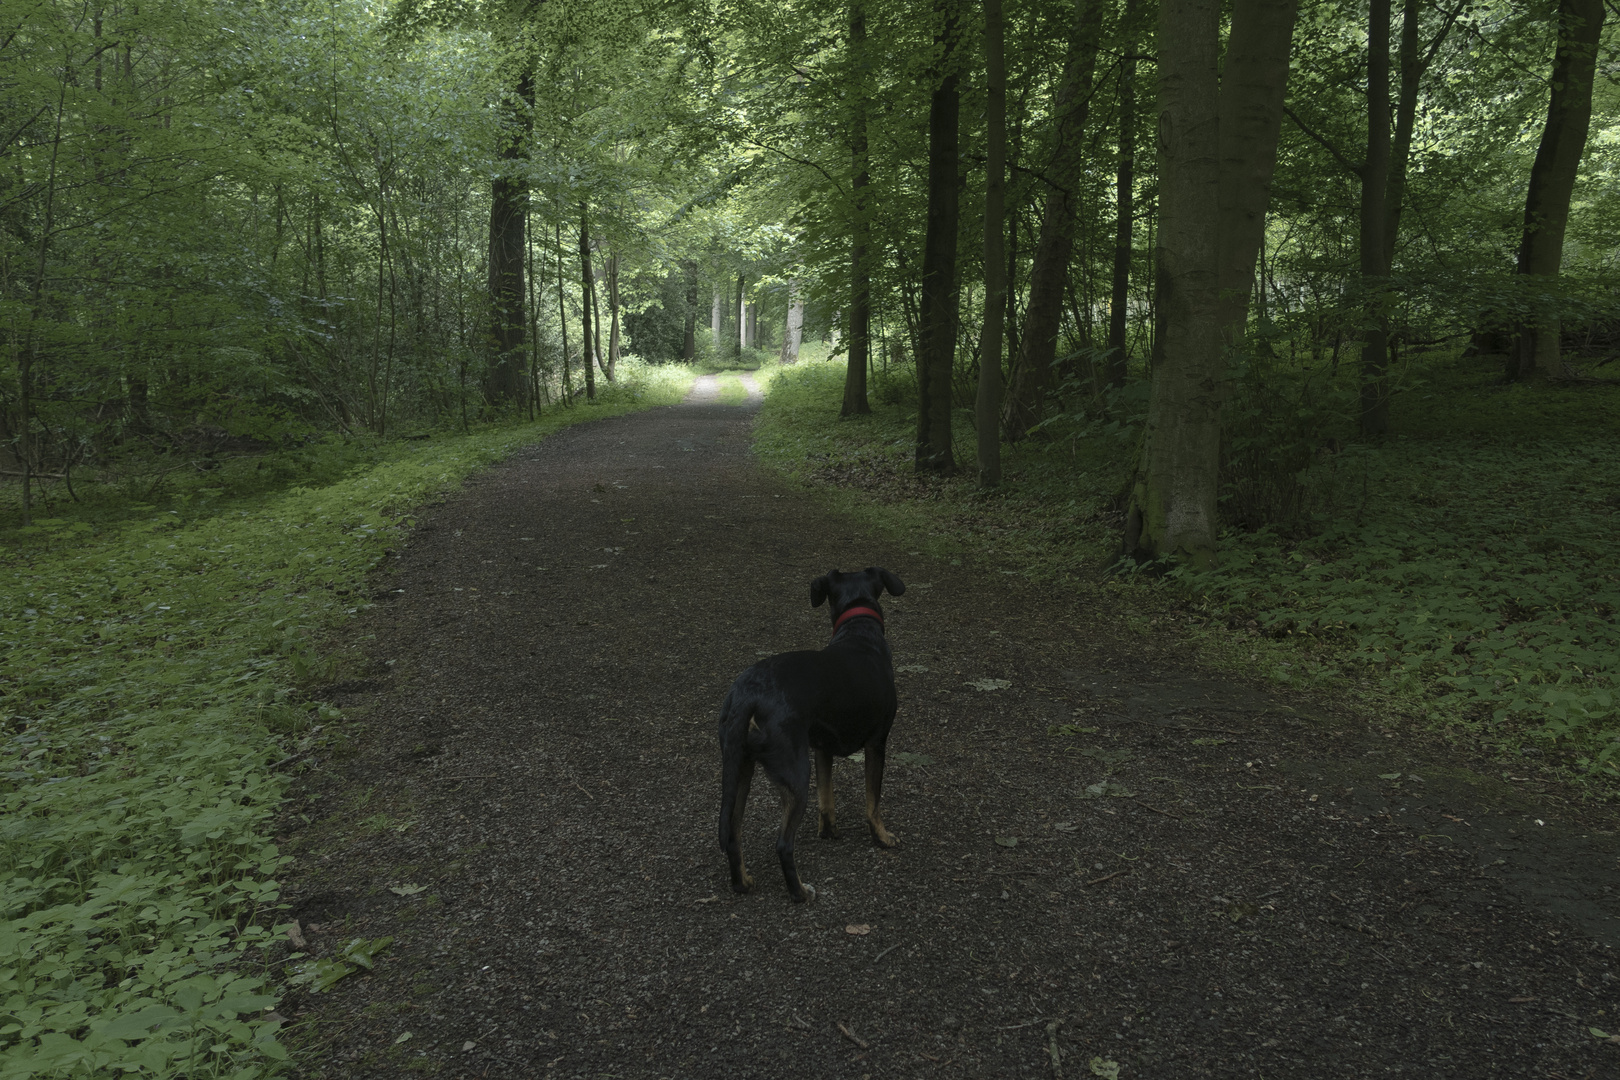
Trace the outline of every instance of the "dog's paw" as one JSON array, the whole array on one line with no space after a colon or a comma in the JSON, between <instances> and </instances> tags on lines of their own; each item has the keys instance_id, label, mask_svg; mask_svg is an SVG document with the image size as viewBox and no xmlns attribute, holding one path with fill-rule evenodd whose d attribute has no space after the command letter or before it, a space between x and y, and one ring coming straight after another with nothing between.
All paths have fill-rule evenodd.
<instances>
[{"instance_id":1,"label":"dog's paw","mask_svg":"<svg viewBox=\"0 0 1620 1080\"><path fill-rule=\"evenodd\" d=\"M808 883L800 881L805 894L799 902L814 902L816 898L816 891L814 887Z\"/></svg>"},{"instance_id":2,"label":"dog's paw","mask_svg":"<svg viewBox=\"0 0 1620 1080\"><path fill-rule=\"evenodd\" d=\"M733 879L732 884L733 891L739 894L746 894L752 891L754 884L754 878L745 872L739 876Z\"/></svg>"},{"instance_id":3,"label":"dog's paw","mask_svg":"<svg viewBox=\"0 0 1620 1080\"><path fill-rule=\"evenodd\" d=\"M818 834L819 838L827 840L836 840L840 839L840 834L836 826L829 822L823 821L820 826Z\"/></svg>"},{"instance_id":4,"label":"dog's paw","mask_svg":"<svg viewBox=\"0 0 1620 1080\"><path fill-rule=\"evenodd\" d=\"M900 845L899 839L886 829L873 827L871 833L874 844L886 849L897 849Z\"/></svg>"}]
</instances>

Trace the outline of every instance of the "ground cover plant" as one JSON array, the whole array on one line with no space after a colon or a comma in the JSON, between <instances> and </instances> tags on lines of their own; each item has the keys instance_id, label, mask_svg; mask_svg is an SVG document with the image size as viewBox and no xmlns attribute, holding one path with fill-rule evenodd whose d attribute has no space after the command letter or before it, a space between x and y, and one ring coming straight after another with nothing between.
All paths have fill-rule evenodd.
<instances>
[{"instance_id":1,"label":"ground cover plant","mask_svg":"<svg viewBox=\"0 0 1620 1080\"><path fill-rule=\"evenodd\" d=\"M386 941L350 941L336 958L299 958L284 972L266 968L263 949L274 939L281 855L264 831L299 756L325 737L338 714L311 694L334 674L317 641L366 606L366 577L408 522L411 509L476 469L567 424L678 400L691 381L687 369L630 366L596 404L552 411L538 421L413 442L376 443L341 476L242 499L170 500L119 520L56 518L0 535L0 995L0 1076L261 1076L275 1073L286 1054L275 1038L280 1018L267 1012L283 979L325 989L388 946Z\"/></svg>"},{"instance_id":2,"label":"ground cover plant","mask_svg":"<svg viewBox=\"0 0 1620 1080\"><path fill-rule=\"evenodd\" d=\"M1391 695L1401 711L1509 746L1564 747L1583 772L1615 773L1620 735L1620 499L1620 456L1614 451L1615 388L1504 385L1484 364L1447 354L1411 374L1421 384L1395 402L1395 433L1380 442L1338 443L1328 419L1297 479L1307 490L1287 528L1227 528L1218 566L1203 572L1182 565L1161 576L1119 564L1120 500L1138 437L1127 402L1047 426L1046 437L1006 448L1006 485L983 493L969 479L914 476L915 414L906 377L879 378L871 416L836 419L844 369L837 364L807 364L774 375L755 441L761 458L795 478L833 490L841 504L939 554L969 555L1002 569L1092 592L1128 612L1124 621L1162 634L1177 626L1200 642L1207 661L1244 667L1277 682L1349 685ZM955 438L965 444L973 435L959 411Z\"/></svg>"}]
</instances>

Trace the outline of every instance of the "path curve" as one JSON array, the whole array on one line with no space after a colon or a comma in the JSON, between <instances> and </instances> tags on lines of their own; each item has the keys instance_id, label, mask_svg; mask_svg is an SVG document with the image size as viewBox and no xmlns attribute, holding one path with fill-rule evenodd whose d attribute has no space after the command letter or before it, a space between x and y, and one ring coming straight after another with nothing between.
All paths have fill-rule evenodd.
<instances>
[{"instance_id":1,"label":"path curve","mask_svg":"<svg viewBox=\"0 0 1620 1080\"><path fill-rule=\"evenodd\" d=\"M332 689L361 731L354 749L304 777L284 818L288 899L315 956L332 955L352 938L394 938L373 972L287 1003L313 1077L597 1077L1090 1076L1090 1060L1119 1062L1121 1077L1620 1076L1620 1052L1586 1030L1615 1021L1610 946L1592 937L1615 912L1601 874L1531 875L1568 901L1563 909L1514 876L1520 813L1449 825L1473 812L1457 785L1379 781L1381 741L1344 716L1146 659L1140 642L1107 640L1089 613L1018 576L928 560L901 542L873 537L752 465L748 450L752 407L720 406L702 381L687 405L572 427L487 472L432 509L378 585L379 605L347 644L360 678ZM715 837L719 781L714 719L730 678L761 654L822 644L828 617L808 605L808 582L830 567L894 569L911 589L887 607L901 695L884 816L904 846L878 852L850 828L838 843L801 833L799 867L820 893L814 905L791 905L769 858L773 812L756 800L746 845L762 887L733 897ZM859 819L859 768L842 763L836 773L841 817Z\"/></svg>"}]
</instances>

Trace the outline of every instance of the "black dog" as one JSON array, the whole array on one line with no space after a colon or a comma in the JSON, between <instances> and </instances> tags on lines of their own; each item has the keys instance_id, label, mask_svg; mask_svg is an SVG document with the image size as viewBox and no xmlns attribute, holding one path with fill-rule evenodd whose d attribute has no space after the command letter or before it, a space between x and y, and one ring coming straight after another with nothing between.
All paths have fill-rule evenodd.
<instances>
[{"instance_id":1,"label":"black dog","mask_svg":"<svg viewBox=\"0 0 1620 1080\"><path fill-rule=\"evenodd\" d=\"M835 838L831 758L865 750L866 814L874 843L890 849L899 843L884 826L879 811L886 743L897 709L892 660L877 599L884 590L898 597L906 588L897 576L878 566L866 570L847 574L835 570L811 583L811 606L829 602L833 625L832 642L821 651L796 651L768 657L741 673L726 696L718 723L723 766L719 839L728 859L733 890L749 892L754 882L744 867L741 849L742 820L756 762L782 792L783 818L776 846L788 891L797 903L811 898L815 891L799 878L793 858L794 837L808 804L810 748L815 750L821 838Z\"/></svg>"}]
</instances>

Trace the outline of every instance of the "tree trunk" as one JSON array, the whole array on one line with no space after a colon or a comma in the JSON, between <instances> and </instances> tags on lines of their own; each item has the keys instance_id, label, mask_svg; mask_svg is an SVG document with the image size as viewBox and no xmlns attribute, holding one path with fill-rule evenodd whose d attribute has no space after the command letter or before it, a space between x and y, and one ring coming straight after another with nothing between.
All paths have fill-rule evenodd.
<instances>
[{"instance_id":1,"label":"tree trunk","mask_svg":"<svg viewBox=\"0 0 1620 1080\"><path fill-rule=\"evenodd\" d=\"M952 377L957 331L956 285L959 214L959 88L955 53L960 31L961 0L939 0L934 9L942 21L936 41L940 48L939 81L932 94L929 121L929 159L927 210L921 288L921 348L917 358L918 422L915 467L918 472L950 473L955 470L951 438Z\"/></svg>"},{"instance_id":2,"label":"tree trunk","mask_svg":"<svg viewBox=\"0 0 1620 1080\"><path fill-rule=\"evenodd\" d=\"M1219 97L1219 114L1221 159L1220 190L1219 287L1221 292L1223 337L1227 349L1237 346L1243 338L1263 237L1280 132L1290 61L1291 42L1299 0L1239 0L1232 9L1230 37L1224 60Z\"/></svg>"},{"instance_id":3,"label":"tree trunk","mask_svg":"<svg viewBox=\"0 0 1620 1080\"><path fill-rule=\"evenodd\" d=\"M1100 33L1103 4L1098 0L1079 0L1062 82L1054 101L1056 143L1045 176L1049 185L1029 281L1029 297L1020 338L1020 349L1004 411L1009 439L1020 440L1040 420L1051 388L1064 293L1075 234L1085 159L1084 135Z\"/></svg>"},{"instance_id":4,"label":"tree trunk","mask_svg":"<svg viewBox=\"0 0 1620 1080\"><path fill-rule=\"evenodd\" d=\"M581 298L582 350L583 367L586 381L586 392L588 400L594 400L596 395L595 368L592 358L592 317L593 273L591 262L588 205L582 200L580 204L580 229L578 246L581 268L582 294Z\"/></svg>"},{"instance_id":5,"label":"tree trunk","mask_svg":"<svg viewBox=\"0 0 1620 1080\"><path fill-rule=\"evenodd\" d=\"M853 69L848 91L852 114L850 141L852 178L849 336L845 383L840 417L871 413L867 395L867 376L870 354L871 292L867 255L870 243L870 209L868 203L870 183L867 124L867 63L864 0L855 0L850 4L848 45Z\"/></svg>"},{"instance_id":6,"label":"tree trunk","mask_svg":"<svg viewBox=\"0 0 1620 1080\"><path fill-rule=\"evenodd\" d=\"M780 361L784 364L792 364L797 362L802 341L802 332L804 316L804 303L798 280L794 278L789 280L789 302Z\"/></svg>"},{"instance_id":7,"label":"tree trunk","mask_svg":"<svg viewBox=\"0 0 1620 1080\"><path fill-rule=\"evenodd\" d=\"M520 399L524 391L525 312L524 261L528 190L520 163L527 159L532 123L534 88L532 73L525 71L520 77L514 92L517 104L511 108L501 136L500 155L502 169L491 182L488 281L491 315L491 340L495 351L486 382L486 399L492 403Z\"/></svg>"},{"instance_id":8,"label":"tree trunk","mask_svg":"<svg viewBox=\"0 0 1620 1080\"><path fill-rule=\"evenodd\" d=\"M617 254L610 254L607 264L607 280L610 315L610 326L607 373L610 382L614 380L616 372L616 363L620 353L621 341L619 304L618 259Z\"/></svg>"},{"instance_id":9,"label":"tree trunk","mask_svg":"<svg viewBox=\"0 0 1620 1080\"><path fill-rule=\"evenodd\" d=\"M1107 385L1118 387L1125 384L1128 366L1126 333L1129 296L1128 288L1133 249L1135 137L1135 83L1137 38L1135 24L1137 0L1126 0L1122 19L1126 32L1122 45L1127 57L1121 62L1119 81L1119 104L1118 161L1116 177L1116 203L1115 246L1112 273L1107 354L1104 372Z\"/></svg>"},{"instance_id":10,"label":"tree trunk","mask_svg":"<svg viewBox=\"0 0 1620 1080\"><path fill-rule=\"evenodd\" d=\"M746 287L746 276L740 273L737 280L737 288L736 301L734 308L737 316L737 332L736 336L737 350L736 354L739 359L747 346Z\"/></svg>"},{"instance_id":11,"label":"tree trunk","mask_svg":"<svg viewBox=\"0 0 1620 1080\"><path fill-rule=\"evenodd\" d=\"M1367 151L1361 174L1359 241L1359 269L1364 297L1362 342L1360 361L1360 432L1369 437L1386 433L1388 426L1388 394L1386 385L1388 321L1383 302L1387 266L1385 232L1391 148L1389 89L1390 69L1389 45L1392 0L1370 0L1366 94L1367 114Z\"/></svg>"},{"instance_id":12,"label":"tree trunk","mask_svg":"<svg viewBox=\"0 0 1620 1080\"><path fill-rule=\"evenodd\" d=\"M984 40L987 100L986 109L986 184L984 234L984 320L975 411L977 443L978 482L981 488L997 488L1001 479L1000 442L1000 418L1003 388L1001 367L1003 347L1006 281L1004 228L1005 208L1006 95L1003 0L984 0Z\"/></svg>"},{"instance_id":13,"label":"tree trunk","mask_svg":"<svg viewBox=\"0 0 1620 1080\"><path fill-rule=\"evenodd\" d=\"M592 311L594 336L591 341L597 366L609 382L613 382L613 374L608 363L607 355L602 346L602 329L604 321L601 316L598 295L596 275L594 271L589 280L589 301Z\"/></svg>"},{"instance_id":14,"label":"tree trunk","mask_svg":"<svg viewBox=\"0 0 1620 1080\"><path fill-rule=\"evenodd\" d=\"M715 360L720 356L723 345L725 301L720 290L716 288L713 292L713 300L711 314L711 347Z\"/></svg>"},{"instance_id":15,"label":"tree trunk","mask_svg":"<svg viewBox=\"0 0 1620 1080\"><path fill-rule=\"evenodd\" d=\"M1162 0L1159 17L1159 90L1158 145L1159 209L1157 273L1164 355L1155 363L1147 429L1126 520L1125 552L1141 559L1181 554L1202 565L1212 561L1216 550L1221 354L1219 287L1219 115L1218 110L1219 0Z\"/></svg>"},{"instance_id":16,"label":"tree trunk","mask_svg":"<svg viewBox=\"0 0 1620 1080\"><path fill-rule=\"evenodd\" d=\"M1604 0L1559 0L1558 37L1547 118L1529 180L1517 274L1550 282L1559 273L1572 193L1589 132L1598 43L1605 14ZM1538 318L1519 327L1517 341L1509 357L1509 378L1521 378L1531 374L1558 375L1565 370L1560 355L1558 319Z\"/></svg>"},{"instance_id":17,"label":"tree trunk","mask_svg":"<svg viewBox=\"0 0 1620 1080\"><path fill-rule=\"evenodd\" d=\"M688 264L685 268L687 287L685 296L686 308L683 326L684 331L682 357L688 363L694 361L696 356L695 337L696 317L698 298L698 284L695 266Z\"/></svg>"}]
</instances>

